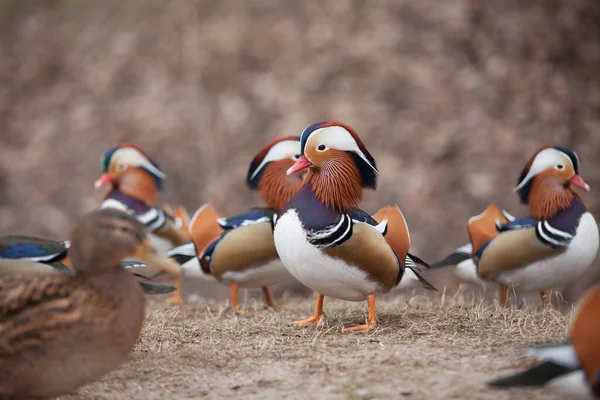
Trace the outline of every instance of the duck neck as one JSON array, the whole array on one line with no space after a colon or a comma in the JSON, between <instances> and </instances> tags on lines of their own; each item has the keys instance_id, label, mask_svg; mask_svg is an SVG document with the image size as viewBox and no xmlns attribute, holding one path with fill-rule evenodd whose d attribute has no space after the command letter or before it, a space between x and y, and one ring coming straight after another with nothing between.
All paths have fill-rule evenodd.
<instances>
[{"instance_id":1,"label":"duck neck","mask_svg":"<svg viewBox=\"0 0 600 400\"><path fill-rule=\"evenodd\" d=\"M116 296L124 296L130 298L139 297L140 293L143 300L144 298L143 293L138 282L133 276L133 275L124 269L115 267L114 269L98 272L96 271L92 272L88 271L76 272L76 277L83 279L90 285L94 287L104 294L111 297Z\"/></svg>"},{"instance_id":2,"label":"duck neck","mask_svg":"<svg viewBox=\"0 0 600 400\"><path fill-rule=\"evenodd\" d=\"M330 208L342 214L347 213L357 208L362 198L362 182L360 174L351 157L344 159L340 156L332 159L318 167L311 167L309 170L305 179L305 183L310 185L317 199L321 201L325 207Z\"/></svg>"},{"instance_id":3,"label":"duck neck","mask_svg":"<svg viewBox=\"0 0 600 400\"><path fill-rule=\"evenodd\" d=\"M154 177L148 172L142 168L129 168L119 180L117 184L114 188L126 196L141 202L147 205L152 205L156 204L158 193L158 189Z\"/></svg>"},{"instance_id":4,"label":"duck neck","mask_svg":"<svg viewBox=\"0 0 600 400\"><path fill-rule=\"evenodd\" d=\"M293 164L292 160L283 160L271 163L265 170L259 184L260 195L269 208L277 212L281 211L286 204L290 201L302 185L302 178L300 174L296 173L288 176L286 172Z\"/></svg>"},{"instance_id":5,"label":"duck neck","mask_svg":"<svg viewBox=\"0 0 600 400\"><path fill-rule=\"evenodd\" d=\"M538 220L550 220L561 212L570 208L574 202L581 202L581 196L569 186L562 185L553 179L544 177L534 179L528 199L528 206L532 217Z\"/></svg>"}]
</instances>

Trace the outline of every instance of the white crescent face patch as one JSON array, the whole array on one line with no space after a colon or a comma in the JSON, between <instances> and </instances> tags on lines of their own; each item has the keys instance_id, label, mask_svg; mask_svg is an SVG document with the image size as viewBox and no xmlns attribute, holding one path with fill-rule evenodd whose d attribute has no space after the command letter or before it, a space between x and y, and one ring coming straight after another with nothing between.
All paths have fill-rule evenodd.
<instances>
[{"instance_id":1,"label":"white crescent face patch","mask_svg":"<svg viewBox=\"0 0 600 400\"><path fill-rule=\"evenodd\" d=\"M259 172L264 166L270 162L277 161L287 158L291 158L296 160L295 156L299 154L301 150L300 142L296 140L286 140L277 143L270 148L263 160L250 176L250 180L254 179Z\"/></svg>"},{"instance_id":2,"label":"white crescent face patch","mask_svg":"<svg viewBox=\"0 0 600 400\"><path fill-rule=\"evenodd\" d=\"M518 191L523 187L534 177L540 173L551 168L557 168L562 165L564 169L568 165L574 168L573 164L569 156L559 150L552 148L548 148L539 152L534 159L528 173L522 181L515 187L514 191Z\"/></svg>"},{"instance_id":3,"label":"white crescent face patch","mask_svg":"<svg viewBox=\"0 0 600 400\"><path fill-rule=\"evenodd\" d=\"M162 179L166 178L166 174L154 166L151 161L135 148L126 147L117 150L113 155L111 161L111 166L116 164L120 164L133 167L141 167L149 171L153 174Z\"/></svg>"},{"instance_id":4,"label":"white crescent face patch","mask_svg":"<svg viewBox=\"0 0 600 400\"><path fill-rule=\"evenodd\" d=\"M326 126L328 127L319 128L313 131L308 138L306 142L306 146L310 145L319 151L324 151L328 148L345 151L350 151L355 153L369 165L373 171L378 172L374 165L369 160L359 147L357 142L348 130L340 126ZM319 146L323 145L325 146L325 150L319 150Z\"/></svg>"}]
</instances>

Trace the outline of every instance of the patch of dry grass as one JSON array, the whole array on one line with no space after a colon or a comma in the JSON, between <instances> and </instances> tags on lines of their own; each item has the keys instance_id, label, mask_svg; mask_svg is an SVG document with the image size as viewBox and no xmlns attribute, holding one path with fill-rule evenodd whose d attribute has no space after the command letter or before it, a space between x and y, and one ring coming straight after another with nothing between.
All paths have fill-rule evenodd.
<instances>
[{"instance_id":1,"label":"patch of dry grass","mask_svg":"<svg viewBox=\"0 0 600 400\"><path fill-rule=\"evenodd\" d=\"M289 326L288 322L311 315L314 298L284 297L281 302L285 309L281 314L263 309L258 301L251 300L248 306L255 311L253 318L238 317L222 302L207 302L172 308L153 301L148 307L147 321L139 343L130 362L101 380L82 389L77 394L64 399L181 399L203 397L210 398L295 398L346 399L401 398L415 399L442 398L496 399L509 398L554 398L542 390L497 391L486 388L485 381L526 366L531 362L519 358L525 346L563 340L566 336L570 314L562 314L552 309L502 309L472 299L416 296L410 297L382 297L378 302L378 314L382 322L378 328L369 334L343 334L341 328L362 322L366 316L366 304L325 299L329 325L319 328L314 326L299 328Z\"/></svg>"}]
</instances>

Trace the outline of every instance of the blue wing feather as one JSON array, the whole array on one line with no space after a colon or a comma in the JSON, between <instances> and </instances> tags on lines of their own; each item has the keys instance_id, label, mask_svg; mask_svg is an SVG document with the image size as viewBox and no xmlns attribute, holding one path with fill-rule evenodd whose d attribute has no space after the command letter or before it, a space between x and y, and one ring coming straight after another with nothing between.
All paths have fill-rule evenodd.
<instances>
[{"instance_id":1,"label":"blue wing feather","mask_svg":"<svg viewBox=\"0 0 600 400\"><path fill-rule=\"evenodd\" d=\"M241 226L245 226L265 222L269 222L273 223L273 219L275 215L276 215L274 211L269 209L257 208L244 213L238 214L231 217L225 218L220 218L218 221L222 228L227 230L236 228Z\"/></svg>"},{"instance_id":2,"label":"blue wing feather","mask_svg":"<svg viewBox=\"0 0 600 400\"><path fill-rule=\"evenodd\" d=\"M20 235L12 235L0 238L0 257L10 259L49 257L58 256L67 252L68 246L63 242Z\"/></svg>"},{"instance_id":3,"label":"blue wing feather","mask_svg":"<svg viewBox=\"0 0 600 400\"><path fill-rule=\"evenodd\" d=\"M530 228L534 226L539 221L531 217L526 217L524 218L516 219L505 224L497 225L497 229L501 232L504 231L521 229Z\"/></svg>"}]
</instances>

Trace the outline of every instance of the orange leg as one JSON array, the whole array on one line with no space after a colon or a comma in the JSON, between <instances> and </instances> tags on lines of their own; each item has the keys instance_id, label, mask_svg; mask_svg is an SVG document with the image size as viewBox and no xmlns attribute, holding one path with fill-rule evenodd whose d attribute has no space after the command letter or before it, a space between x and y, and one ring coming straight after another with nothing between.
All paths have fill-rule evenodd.
<instances>
[{"instance_id":1,"label":"orange leg","mask_svg":"<svg viewBox=\"0 0 600 400\"><path fill-rule=\"evenodd\" d=\"M300 326L315 323L317 323L319 327L324 325L324 318L327 315L323 311L323 307L324 295L319 293L318 296L314 314L312 317L302 320L292 322L292 324L296 326Z\"/></svg>"},{"instance_id":2,"label":"orange leg","mask_svg":"<svg viewBox=\"0 0 600 400\"><path fill-rule=\"evenodd\" d=\"M281 309L277 304L275 300L269 287L265 285L262 289L265 297L265 306L263 306L267 309L270 309L277 312L282 310Z\"/></svg>"},{"instance_id":3,"label":"orange leg","mask_svg":"<svg viewBox=\"0 0 600 400\"><path fill-rule=\"evenodd\" d=\"M356 332L365 333L370 331L374 329L378 323L378 319L376 315L375 295L370 293L367 297L368 307L368 315L367 324L362 324L358 325L348 328L344 328L342 332Z\"/></svg>"},{"instance_id":4,"label":"orange leg","mask_svg":"<svg viewBox=\"0 0 600 400\"><path fill-rule=\"evenodd\" d=\"M172 296L166 301L173 304L175 304L180 305L184 303L181 294L180 288L181 284L181 279L180 277L176 277L175 279L174 277L174 285L176 290L174 291Z\"/></svg>"},{"instance_id":5,"label":"orange leg","mask_svg":"<svg viewBox=\"0 0 600 400\"><path fill-rule=\"evenodd\" d=\"M231 289L231 303L233 311L238 315L247 316L251 315L252 314L248 311L243 309L239 306L238 291L239 288L237 283L233 282L230 287Z\"/></svg>"},{"instance_id":6,"label":"orange leg","mask_svg":"<svg viewBox=\"0 0 600 400\"><path fill-rule=\"evenodd\" d=\"M541 293L540 291L541 302L542 300L542 305L544 306L548 305L550 301L550 297L547 291L542 291Z\"/></svg>"},{"instance_id":7,"label":"orange leg","mask_svg":"<svg viewBox=\"0 0 600 400\"><path fill-rule=\"evenodd\" d=\"M508 287L505 285L500 284L500 304L501 306L506 308L508 304Z\"/></svg>"}]
</instances>

